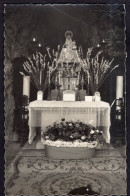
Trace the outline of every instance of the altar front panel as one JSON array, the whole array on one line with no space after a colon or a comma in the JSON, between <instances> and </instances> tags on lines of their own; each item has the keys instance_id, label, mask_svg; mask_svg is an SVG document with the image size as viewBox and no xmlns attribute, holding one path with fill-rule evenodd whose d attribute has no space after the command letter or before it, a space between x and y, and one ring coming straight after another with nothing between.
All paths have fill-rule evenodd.
<instances>
[{"instance_id":1,"label":"altar front panel","mask_svg":"<svg viewBox=\"0 0 130 196\"><path fill-rule=\"evenodd\" d=\"M63 102L50 101L52 102L44 101L40 102L36 101L30 104L29 109L29 124L30 130L29 139L29 143L31 143L35 135L35 131L34 127L41 127L43 132L44 131L46 126L51 125L55 122L59 123L63 117L67 121L71 120L75 121L79 120L86 123L91 124L96 127L103 127L105 139L109 144L110 137L109 133L110 121L110 108L108 103L102 102L96 102L98 103L92 102L88 103L88 102Z\"/></svg>"}]
</instances>

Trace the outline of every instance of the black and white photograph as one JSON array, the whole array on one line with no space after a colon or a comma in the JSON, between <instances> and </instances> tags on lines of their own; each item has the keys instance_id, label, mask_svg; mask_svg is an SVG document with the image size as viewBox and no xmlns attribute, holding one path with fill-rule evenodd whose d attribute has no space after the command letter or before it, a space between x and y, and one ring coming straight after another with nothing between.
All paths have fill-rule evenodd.
<instances>
[{"instance_id":1,"label":"black and white photograph","mask_svg":"<svg viewBox=\"0 0 130 196\"><path fill-rule=\"evenodd\" d=\"M126 156L126 66L126 24L125 20L126 10L124 4L55 4L4 4L4 67L5 125L5 193L7 196L12 195L33 195L37 196L44 195L127 195Z\"/></svg>"}]
</instances>

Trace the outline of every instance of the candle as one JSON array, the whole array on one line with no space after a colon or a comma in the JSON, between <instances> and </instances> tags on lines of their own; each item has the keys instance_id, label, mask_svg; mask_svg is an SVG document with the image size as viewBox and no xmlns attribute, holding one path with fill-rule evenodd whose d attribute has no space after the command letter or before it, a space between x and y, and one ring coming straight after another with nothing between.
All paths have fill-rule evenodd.
<instances>
[{"instance_id":1,"label":"candle","mask_svg":"<svg viewBox=\"0 0 130 196\"><path fill-rule=\"evenodd\" d=\"M40 70L40 86L42 82L42 70Z\"/></svg>"},{"instance_id":2,"label":"candle","mask_svg":"<svg viewBox=\"0 0 130 196\"><path fill-rule=\"evenodd\" d=\"M28 97L29 99L30 95L30 76L23 76L23 95L29 96Z\"/></svg>"},{"instance_id":3,"label":"candle","mask_svg":"<svg viewBox=\"0 0 130 196\"><path fill-rule=\"evenodd\" d=\"M116 81L116 99L123 98L123 76L117 76Z\"/></svg>"}]
</instances>

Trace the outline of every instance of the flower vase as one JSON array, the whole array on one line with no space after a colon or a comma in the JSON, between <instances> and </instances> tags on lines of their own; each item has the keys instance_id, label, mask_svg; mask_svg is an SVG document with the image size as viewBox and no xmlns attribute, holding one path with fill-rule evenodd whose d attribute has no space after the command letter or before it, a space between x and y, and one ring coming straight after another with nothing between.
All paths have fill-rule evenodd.
<instances>
[{"instance_id":1,"label":"flower vase","mask_svg":"<svg viewBox=\"0 0 130 196\"><path fill-rule=\"evenodd\" d=\"M100 94L97 90L94 95L95 101L100 101L101 99Z\"/></svg>"},{"instance_id":2,"label":"flower vase","mask_svg":"<svg viewBox=\"0 0 130 196\"><path fill-rule=\"evenodd\" d=\"M42 91L38 91L37 94L37 100L41 101L42 99L43 101L43 92Z\"/></svg>"}]
</instances>

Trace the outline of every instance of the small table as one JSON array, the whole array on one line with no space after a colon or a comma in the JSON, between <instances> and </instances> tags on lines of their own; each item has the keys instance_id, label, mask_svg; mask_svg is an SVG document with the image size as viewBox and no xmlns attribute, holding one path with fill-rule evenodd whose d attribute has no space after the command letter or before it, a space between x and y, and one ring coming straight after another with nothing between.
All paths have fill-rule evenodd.
<instances>
[{"instance_id":1,"label":"small table","mask_svg":"<svg viewBox=\"0 0 130 196\"><path fill-rule=\"evenodd\" d=\"M36 135L36 127L41 127L42 131L44 131L46 126L51 125L55 122L60 122L63 117L67 121L72 120L76 121L78 120L91 124L96 127L101 127L103 131L103 135L107 143L110 143L110 134L109 130L110 126L110 104L102 101L96 102L75 101L41 101L35 100L37 101L30 102L29 107L29 123L28 121L29 127L29 136L28 141L30 145Z\"/></svg>"}]
</instances>

